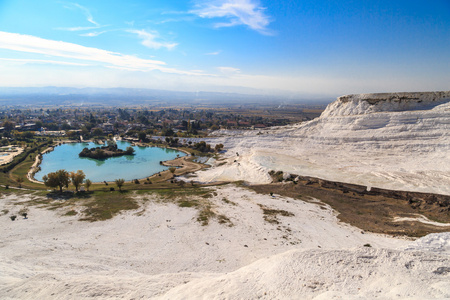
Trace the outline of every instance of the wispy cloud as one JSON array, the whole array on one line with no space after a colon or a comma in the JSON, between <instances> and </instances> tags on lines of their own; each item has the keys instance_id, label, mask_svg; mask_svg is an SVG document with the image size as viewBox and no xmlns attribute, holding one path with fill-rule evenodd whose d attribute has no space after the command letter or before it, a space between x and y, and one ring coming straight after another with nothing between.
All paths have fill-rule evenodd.
<instances>
[{"instance_id":1,"label":"wispy cloud","mask_svg":"<svg viewBox=\"0 0 450 300\"><path fill-rule=\"evenodd\" d=\"M158 41L159 37L159 35L156 31L150 32L148 32L144 30L126 30L129 32L135 34L139 35L137 36L142 40L141 44L149 48L154 49L166 48L170 50L177 46L179 44L175 43L170 43L162 41Z\"/></svg>"},{"instance_id":2,"label":"wispy cloud","mask_svg":"<svg viewBox=\"0 0 450 300\"><path fill-rule=\"evenodd\" d=\"M48 57L61 57L73 60L91 61L106 67L125 68L123 69L138 71L147 71L158 70L165 73L189 75L201 75L195 72L178 70L173 68L166 67L164 62L160 61L139 58L135 56L118 53L96 48L88 47L76 44L39 38L34 36L4 32L0 31L0 49L6 49L18 52L32 53L45 55Z\"/></svg>"},{"instance_id":3,"label":"wispy cloud","mask_svg":"<svg viewBox=\"0 0 450 300\"><path fill-rule=\"evenodd\" d=\"M84 14L88 22L98 27L99 26L100 26L93 18L92 14L91 14L90 10L83 6L77 3L71 3L65 6L66 7L71 9L73 8L77 8L81 10Z\"/></svg>"},{"instance_id":4,"label":"wispy cloud","mask_svg":"<svg viewBox=\"0 0 450 300\"><path fill-rule=\"evenodd\" d=\"M95 31L93 32L86 33L80 34L79 34L80 36L91 37L95 37L107 32L109 31Z\"/></svg>"},{"instance_id":5,"label":"wispy cloud","mask_svg":"<svg viewBox=\"0 0 450 300\"><path fill-rule=\"evenodd\" d=\"M215 23L215 27L228 27L240 25L244 25L254 30L267 35L273 34L273 32L266 27L270 24L270 17L265 14L265 8L261 7L259 1L255 0L218 0L214 1L203 1L197 5L198 9L191 10L191 13L195 14L202 18L225 18L229 20L226 22Z\"/></svg>"},{"instance_id":6,"label":"wispy cloud","mask_svg":"<svg viewBox=\"0 0 450 300\"><path fill-rule=\"evenodd\" d=\"M217 51L208 53L205 53L205 55L219 55L221 52L221 50Z\"/></svg>"},{"instance_id":7,"label":"wispy cloud","mask_svg":"<svg viewBox=\"0 0 450 300\"><path fill-rule=\"evenodd\" d=\"M85 15L87 22L91 23L93 25L87 26L66 27L61 28L57 28L58 30L75 31L84 31L102 28L103 27L105 27L105 25L101 25L95 21L89 9L77 3L70 3L64 6L69 9L74 9L81 10L84 15Z\"/></svg>"},{"instance_id":8,"label":"wispy cloud","mask_svg":"<svg viewBox=\"0 0 450 300\"><path fill-rule=\"evenodd\" d=\"M106 26L89 26L85 27L81 26L76 26L78 27L59 27L55 29L60 30L75 32L78 31L85 31L89 30L98 29Z\"/></svg>"}]
</instances>

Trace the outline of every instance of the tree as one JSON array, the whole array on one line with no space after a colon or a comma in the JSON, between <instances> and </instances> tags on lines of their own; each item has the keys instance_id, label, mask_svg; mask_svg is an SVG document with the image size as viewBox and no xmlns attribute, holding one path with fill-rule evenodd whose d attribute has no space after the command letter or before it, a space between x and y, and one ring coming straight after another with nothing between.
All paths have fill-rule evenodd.
<instances>
[{"instance_id":1,"label":"tree","mask_svg":"<svg viewBox=\"0 0 450 300\"><path fill-rule=\"evenodd\" d=\"M19 177L15 180L19 183L19 188L21 188L21 184L24 182L24 178L23 177Z\"/></svg>"},{"instance_id":2,"label":"tree","mask_svg":"<svg viewBox=\"0 0 450 300\"><path fill-rule=\"evenodd\" d=\"M164 136L172 136L174 135L174 131L170 128L166 129L163 129L162 134Z\"/></svg>"},{"instance_id":3,"label":"tree","mask_svg":"<svg viewBox=\"0 0 450 300\"><path fill-rule=\"evenodd\" d=\"M70 182L70 180L69 173L65 170L62 169L55 172L52 172L46 175L44 175L43 179L46 186L53 188L59 187L61 193L64 186L65 187L67 188Z\"/></svg>"},{"instance_id":4,"label":"tree","mask_svg":"<svg viewBox=\"0 0 450 300\"><path fill-rule=\"evenodd\" d=\"M89 133L90 131L85 127L87 126L83 126L82 128L81 126L81 134L84 138L88 138L89 137Z\"/></svg>"},{"instance_id":5,"label":"tree","mask_svg":"<svg viewBox=\"0 0 450 300\"><path fill-rule=\"evenodd\" d=\"M127 155L133 155L135 150L131 147L127 147L125 152L126 152Z\"/></svg>"},{"instance_id":6,"label":"tree","mask_svg":"<svg viewBox=\"0 0 450 300\"><path fill-rule=\"evenodd\" d=\"M66 131L66 136L70 139L78 139L79 137L79 133L77 131L69 130L70 131Z\"/></svg>"},{"instance_id":7,"label":"tree","mask_svg":"<svg viewBox=\"0 0 450 300\"><path fill-rule=\"evenodd\" d=\"M91 180L87 179L85 180L85 184L87 191L89 191L89 187L90 187L92 183Z\"/></svg>"},{"instance_id":8,"label":"tree","mask_svg":"<svg viewBox=\"0 0 450 300\"><path fill-rule=\"evenodd\" d=\"M220 128L217 124L213 124L210 128L213 132L214 131L221 129Z\"/></svg>"},{"instance_id":9,"label":"tree","mask_svg":"<svg viewBox=\"0 0 450 300\"><path fill-rule=\"evenodd\" d=\"M66 131L72 129L72 128L68 123L64 123L61 125L61 129Z\"/></svg>"},{"instance_id":10,"label":"tree","mask_svg":"<svg viewBox=\"0 0 450 300\"><path fill-rule=\"evenodd\" d=\"M28 140L33 138L34 136L34 132L28 131L26 131L22 133L22 138Z\"/></svg>"},{"instance_id":11,"label":"tree","mask_svg":"<svg viewBox=\"0 0 450 300\"><path fill-rule=\"evenodd\" d=\"M169 170L172 174L172 176L173 176L176 170L176 168L174 167L170 167Z\"/></svg>"},{"instance_id":12,"label":"tree","mask_svg":"<svg viewBox=\"0 0 450 300\"><path fill-rule=\"evenodd\" d=\"M121 191L121 187L122 187L125 181L124 179L117 179L116 178L115 183L119 189L119 191Z\"/></svg>"},{"instance_id":13,"label":"tree","mask_svg":"<svg viewBox=\"0 0 450 300\"><path fill-rule=\"evenodd\" d=\"M75 186L76 192L78 192L78 189L79 187L83 182L86 176L82 170L78 170L77 172L71 172L70 174L70 178L73 185Z\"/></svg>"},{"instance_id":14,"label":"tree","mask_svg":"<svg viewBox=\"0 0 450 300\"><path fill-rule=\"evenodd\" d=\"M103 130L100 128L97 128L93 129L93 135L96 136L103 136L104 134Z\"/></svg>"},{"instance_id":15,"label":"tree","mask_svg":"<svg viewBox=\"0 0 450 300\"><path fill-rule=\"evenodd\" d=\"M224 145L222 144L216 144L215 147L215 151L218 152L219 152L223 149Z\"/></svg>"},{"instance_id":16,"label":"tree","mask_svg":"<svg viewBox=\"0 0 450 300\"><path fill-rule=\"evenodd\" d=\"M10 121L7 120L3 122L2 126L3 126L5 131L8 132L12 131L15 127L15 123L14 123Z\"/></svg>"},{"instance_id":17,"label":"tree","mask_svg":"<svg viewBox=\"0 0 450 300\"><path fill-rule=\"evenodd\" d=\"M142 131L141 130L138 134L138 137L140 141L145 142L146 140L146 133Z\"/></svg>"}]
</instances>

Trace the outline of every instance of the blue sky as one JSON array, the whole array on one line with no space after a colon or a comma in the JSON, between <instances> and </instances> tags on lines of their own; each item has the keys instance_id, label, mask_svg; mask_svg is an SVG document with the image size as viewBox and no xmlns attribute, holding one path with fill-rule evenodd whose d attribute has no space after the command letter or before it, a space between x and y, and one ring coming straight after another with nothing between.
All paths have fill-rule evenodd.
<instances>
[{"instance_id":1,"label":"blue sky","mask_svg":"<svg viewBox=\"0 0 450 300\"><path fill-rule=\"evenodd\" d=\"M209 1L148 0L106 1L0 0L0 86L130 87L193 91L205 91L315 95L333 95L376 92L450 90L450 0L406 1L398 0L342 1L288 1L225 0Z\"/></svg>"}]
</instances>

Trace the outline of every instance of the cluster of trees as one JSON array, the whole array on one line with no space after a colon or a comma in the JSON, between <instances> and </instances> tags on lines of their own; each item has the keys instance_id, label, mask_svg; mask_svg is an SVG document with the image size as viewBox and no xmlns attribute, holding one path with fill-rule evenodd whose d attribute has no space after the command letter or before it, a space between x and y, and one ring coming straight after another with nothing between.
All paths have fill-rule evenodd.
<instances>
[{"instance_id":1,"label":"cluster of trees","mask_svg":"<svg viewBox=\"0 0 450 300\"><path fill-rule=\"evenodd\" d=\"M18 140L23 141L30 141L34 136L34 132L30 131L20 132L16 131L18 132L13 132L14 137Z\"/></svg>"},{"instance_id":2,"label":"cluster of trees","mask_svg":"<svg viewBox=\"0 0 450 300\"><path fill-rule=\"evenodd\" d=\"M55 172L51 172L43 177L44 184L49 187L54 189L59 188L60 192L62 192L64 188L68 188L69 184L72 184L75 188L77 193L83 182L88 192L89 188L92 184L91 180L87 179L85 181L85 175L83 171L79 170L75 172L69 172L63 169L62 169ZM115 182L120 191L125 182L125 179L116 179ZM23 180L21 182L19 177L17 180L20 184Z\"/></svg>"},{"instance_id":3,"label":"cluster of trees","mask_svg":"<svg viewBox=\"0 0 450 300\"><path fill-rule=\"evenodd\" d=\"M116 144L112 144L105 147L101 147L91 148L92 149L85 148L79 153L79 157L87 157L97 159L103 159L111 157L116 157L126 155L134 155L135 150L131 147L127 147L125 151L121 150L123 149L118 149Z\"/></svg>"},{"instance_id":4,"label":"cluster of trees","mask_svg":"<svg viewBox=\"0 0 450 300\"><path fill-rule=\"evenodd\" d=\"M85 180L85 175L83 171L79 170L75 172L69 172L62 169L55 172L52 172L46 175L44 175L43 180L45 185L52 188L59 188L61 193L64 187L68 188L68 187L71 182L74 186L77 192L80 186L84 181L87 191L92 183L89 179Z\"/></svg>"},{"instance_id":5,"label":"cluster of trees","mask_svg":"<svg viewBox=\"0 0 450 300\"><path fill-rule=\"evenodd\" d=\"M208 145L205 141L201 141L192 145L192 142L188 141L189 147L190 147L201 152L205 153L214 151L219 152L223 149L224 145L222 144L216 144L214 150L209 143ZM165 141L169 146L175 147L180 146L179 140L180 139L171 137L167 137L166 136Z\"/></svg>"},{"instance_id":6,"label":"cluster of trees","mask_svg":"<svg viewBox=\"0 0 450 300\"><path fill-rule=\"evenodd\" d=\"M165 140L168 145L174 147L178 146L179 144L178 145L179 140L178 138L166 137Z\"/></svg>"},{"instance_id":7,"label":"cluster of trees","mask_svg":"<svg viewBox=\"0 0 450 300\"><path fill-rule=\"evenodd\" d=\"M194 144L193 147L195 149L199 151L204 153L207 152L211 152L215 151L218 152L222 150L224 146L223 144L215 144L214 151L209 143L208 145L205 141L201 141L199 142Z\"/></svg>"}]
</instances>

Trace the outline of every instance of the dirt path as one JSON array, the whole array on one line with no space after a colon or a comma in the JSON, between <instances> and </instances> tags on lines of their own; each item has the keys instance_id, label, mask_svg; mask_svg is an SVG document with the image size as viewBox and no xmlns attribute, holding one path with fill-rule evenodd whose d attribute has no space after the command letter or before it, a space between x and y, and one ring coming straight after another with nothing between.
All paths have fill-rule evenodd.
<instances>
[{"instance_id":1,"label":"dirt path","mask_svg":"<svg viewBox=\"0 0 450 300\"><path fill-rule=\"evenodd\" d=\"M193 162L191 157L185 156L183 157L177 158L173 160L168 161L161 163L165 166L172 167L177 167L176 172L175 170L175 175L182 175L188 173L194 172L210 166L201 163Z\"/></svg>"}]
</instances>

